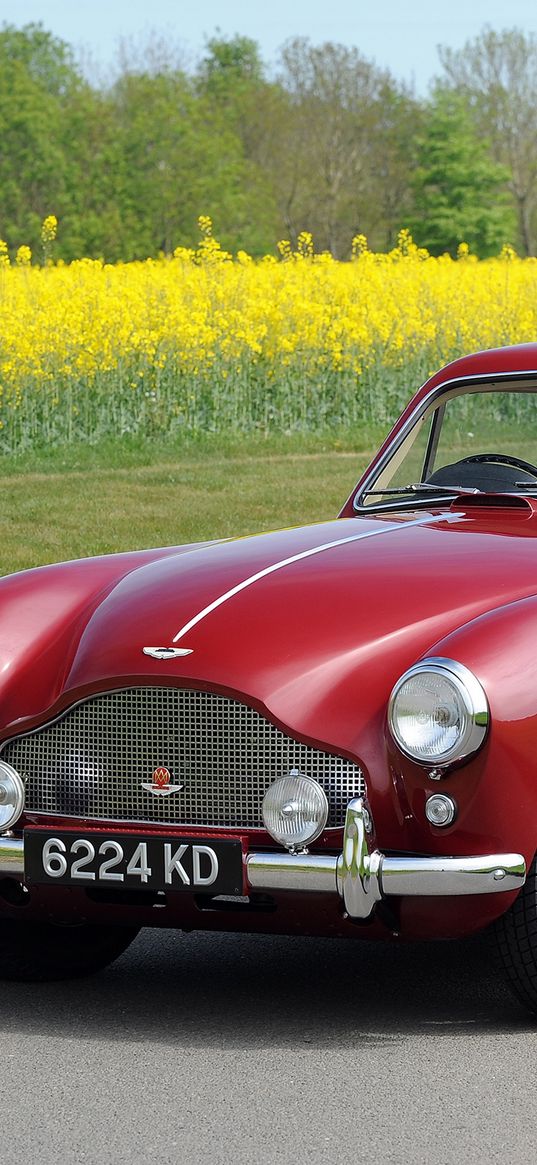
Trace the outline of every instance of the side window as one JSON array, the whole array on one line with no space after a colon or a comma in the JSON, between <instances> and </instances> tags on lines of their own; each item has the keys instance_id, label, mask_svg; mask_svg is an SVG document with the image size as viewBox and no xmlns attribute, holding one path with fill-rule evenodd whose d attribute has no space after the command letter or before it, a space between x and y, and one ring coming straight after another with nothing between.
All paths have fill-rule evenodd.
<instances>
[{"instance_id":1,"label":"side window","mask_svg":"<svg viewBox=\"0 0 537 1165\"><path fill-rule=\"evenodd\" d=\"M489 453L499 453L520 458L537 465L537 394L533 392L484 392L461 395L447 402L432 471L476 454Z\"/></svg>"},{"instance_id":2,"label":"side window","mask_svg":"<svg viewBox=\"0 0 537 1165\"><path fill-rule=\"evenodd\" d=\"M420 419L379 476L374 486L375 492L386 488L394 489L401 486L420 481L423 473L431 429L432 419L431 414ZM363 501L364 506L379 504L383 500L377 492L373 495L366 495Z\"/></svg>"}]
</instances>

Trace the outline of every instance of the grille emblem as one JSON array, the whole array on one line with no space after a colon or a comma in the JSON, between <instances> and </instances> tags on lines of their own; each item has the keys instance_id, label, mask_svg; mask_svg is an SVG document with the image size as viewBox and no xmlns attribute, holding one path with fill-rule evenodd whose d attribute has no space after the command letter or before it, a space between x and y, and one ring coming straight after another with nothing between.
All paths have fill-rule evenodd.
<instances>
[{"instance_id":1,"label":"grille emblem","mask_svg":"<svg viewBox=\"0 0 537 1165\"><path fill-rule=\"evenodd\" d=\"M163 766L159 766L154 770L152 778L152 782L141 782L142 788L156 796L166 796L181 791L184 785L171 785L171 776L167 768Z\"/></svg>"},{"instance_id":2,"label":"grille emblem","mask_svg":"<svg viewBox=\"0 0 537 1165\"><path fill-rule=\"evenodd\" d=\"M149 646L142 649L144 654L153 658L163 660L187 656L188 654L192 654L193 649L168 647L151 647Z\"/></svg>"}]
</instances>

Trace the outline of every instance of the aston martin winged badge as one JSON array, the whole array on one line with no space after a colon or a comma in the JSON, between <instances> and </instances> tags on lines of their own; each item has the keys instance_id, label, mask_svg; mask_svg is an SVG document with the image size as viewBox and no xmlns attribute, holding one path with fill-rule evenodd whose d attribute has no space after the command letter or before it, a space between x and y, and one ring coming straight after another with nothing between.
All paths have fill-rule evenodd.
<instances>
[{"instance_id":1,"label":"aston martin winged badge","mask_svg":"<svg viewBox=\"0 0 537 1165\"><path fill-rule=\"evenodd\" d=\"M142 649L144 654L153 658L163 660L182 657L192 653L193 649L183 648L177 648L169 646L165 647L157 647L147 646Z\"/></svg>"},{"instance_id":2,"label":"aston martin winged badge","mask_svg":"<svg viewBox=\"0 0 537 1165\"><path fill-rule=\"evenodd\" d=\"M163 766L159 766L154 771L152 777L152 782L141 782L142 788L156 796L166 796L180 791L184 788L182 784L171 784L171 775L168 769Z\"/></svg>"}]
</instances>

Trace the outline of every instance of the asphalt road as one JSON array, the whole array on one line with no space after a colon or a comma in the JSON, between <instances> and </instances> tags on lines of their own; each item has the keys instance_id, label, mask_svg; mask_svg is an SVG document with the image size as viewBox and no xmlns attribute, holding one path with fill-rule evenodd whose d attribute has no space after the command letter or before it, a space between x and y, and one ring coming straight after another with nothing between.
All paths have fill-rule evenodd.
<instances>
[{"instance_id":1,"label":"asphalt road","mask_svg":"<svg viewBox=\"0 0 537 1165\"><path fill-rule=\"evenodd\" d=\"M473 1162L532 1163L537 1155L537 1025L498 982L483 943L392 946L340 941L180 934L145 930L118 963L94 978L71 983L33 986L2 983L0 993L0 1165L95 1163L179 1163L183 1165L332 1163L342 1165L417 1162L430 1165Z\"/></svg>"}]
</instances>

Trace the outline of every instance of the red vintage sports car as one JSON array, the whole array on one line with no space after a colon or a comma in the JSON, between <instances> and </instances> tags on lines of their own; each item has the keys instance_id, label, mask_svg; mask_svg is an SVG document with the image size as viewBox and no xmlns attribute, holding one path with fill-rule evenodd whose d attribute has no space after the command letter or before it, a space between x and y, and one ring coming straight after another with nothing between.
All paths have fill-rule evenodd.
<instances>
[{"instance_id":1,"label":"red vintage sports car","mask_svg":"<svg viewBox=\"0 0 537 1165\"><path fill-rule=\"evenodd\" d=\"M478 353L448 365L417 391L335 521L239 539L99 557L22 572L1 580L2 616L0 643L0 976L16 979L67 977L99 969L123 951L141 926L347 936L388 940L459 937L490 926L495 932L506 971L518 996L537 1011L537 772L537 344Z\"/></svg>"}]
</instances>

